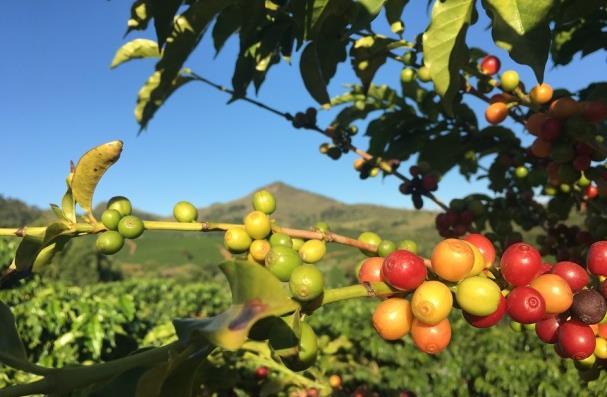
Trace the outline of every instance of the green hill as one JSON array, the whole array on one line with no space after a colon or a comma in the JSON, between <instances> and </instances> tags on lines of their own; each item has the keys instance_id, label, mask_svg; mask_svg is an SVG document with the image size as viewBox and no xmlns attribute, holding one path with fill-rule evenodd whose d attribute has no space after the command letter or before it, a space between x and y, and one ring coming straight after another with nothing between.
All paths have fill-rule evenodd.
<instances>
[{"instance_id":1,"label":"green hill","mask_svg":"<svg viewBox=\"0 0 607 397\"><path fill-rule=\"evenodd\" d=\"M334 232L354 237L363 231L369 230L379 233L383 238L392 240L413 239L419 244L422 254L429 255L429 250L438 239L434 226L435 212L407 210L364 204L346 204L325 196L293 187L280 182L259 188L268 190L275 195L278 205L277 210L273 216L279 225L308 229L321 220L328 223ZM214 266L230 255L223 247L223 233L188 233L167 231L147 233L135 240L129 240L121 252L112 257L115 265L128 277L158 276L169 277L198 278L199 275L213 273ZM236 223L241 223L243 218L251 209L251 193L245 197L199 209L199 220ZM358 251L350 248L331 244L327 255L321 266L328 270L335 268L332 279L337 283L354 268L360 259L364 258ZM4 223L19 224L38 222L51 216L50 212L31 207L20 201L0 198L0 214L8 214ZM144 219L169 219L170 216L157 215L134 209L135 214ZM79 245L94 247L95 236L82 237ZM94 211L98 216L104 207L105 203L100 203Z\"/></svg>"},{"instance_id":2,"label":"green hill","mask_svg":"<svg viewBox=\"0 0 607 397\"><path fill-rule=\"evenodd\" d=\"M321 220L327 222L335 232L355 237L361 232L367 230L377 231L383 238L397 241L408 238L417 241L423 254L429 254L428 250L438 239L434 226L435 213L424 211L405 210L365 204L346 204L324 196L278 182L262 187L275 195L278 205L274 217L279 225L308 229ZM223 233L199 233L155 232L145 234L138 239L130 242L116 257L117 262L127 274L138 275L152 274L166 276L175 276L198 273L203 266L217 264L228 254L223 248ZM251 193L245 197L199 209L199 220L240 223L246 213L251 210ZM363 256L354 249L332 245L322 267L331 268L337 266L343 273L352 269Z\"/></svg>"}]
</instances>

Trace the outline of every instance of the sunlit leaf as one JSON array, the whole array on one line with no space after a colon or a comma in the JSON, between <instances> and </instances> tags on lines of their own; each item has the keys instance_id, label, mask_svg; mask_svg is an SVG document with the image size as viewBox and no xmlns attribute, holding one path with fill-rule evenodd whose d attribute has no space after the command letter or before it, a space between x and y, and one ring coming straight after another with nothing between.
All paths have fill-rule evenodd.
<instances>
[{"instance_id":1,"label":"sunlit leaf","mask_svg":"<svg viewBox=\"0 0 607 397\"><path fill-rule=\"evenodd\" d=\"M115 140L95 147L84 154L77 163L71 183L72 191L74 199L87 214L92 214L92 203L93 195L97 185L106 171L119 159L124 144L119 140Z\"/></svg>"},{"instance_id":2,"label":"sunlit leaf","mask_svg":"<svg viewBox=\"0 0 607 397\"><path fill-rule=\"evenodd\" d=\"M548 16L554 4L554 0L538 0L530 1L508 0L484 0L483 4L492 20L492 35L497 45L507 50L514 61L532 67L538 81L543 81L544 70L550 47L550 32Z\"/></svg>"},{"instance_id":3,"label":"sunlit leaf","mask_svg":"<svg viewBox=\"0 0 607 397\"><path fill-rule=\"evenodd\" d=\"M141 126L141 130L145 128L153 116L156 112L176 90L185 84L193 80L191 76L179 75L169 83L163 83L162 78L162 73L156 70L149 78L138 93L137 102L134 112L136 119Z\"/></svg>"},{"instance_id":4,"label":"sunlit leaf","mask_svg":"<svg viewBox=\"0 0 607 397\"><path fill-rule=\"evenodd\" d=\"M378 34L371 36L366 36L357 40L351 48L350 53L352 66L356 74L362 82L363 90L367 91L376 72L385 63L389 50L387 46L394 41Z\"/></svg>"},{"instance_id":5,"label":"sunlit leaf","mask_svg":"<svg viewBox=\"0 0 607 397\"><path fill-rule=\"evenodd\" d=\"M402 34L405 28L401 18L403 11L409 0L387 0L384 5L385 9L386 18L389 24L393 33Z\"/></svg>"},{"instance_id":6,"label":"sunlit leaf","mask_svg":"<svg viewBox=\"0 0 607 397\"><path fill-rule=\"evenodd\" d=\"M436 0L432 9L431 22L423 36L423 45L424 63L429 69L436 90L443 98L443 102L447 111L451 113L453 101L461 85L459 73L461 67L466 63L468 50L465 41L467 29L471 23L474 6L474 0L450 0L446 1Z\"/></svg>"},{"instance_id":7,"label":"sunlit leaf","mask_svg":"<svg viewBox=\"0 0 607 397\"><path fill-rule=\"evenodd\" d=\"M151 16L148 10L148 0L135 0L131 7L131 16L128 21L128 25L127 34L133 30L145 30L147 27Z\"/></svg>"},{"instance_id":8,"label":"sunlit leaf","mask_svg":"<svg viewBox=\"0 0 607 397\"><path fill-rule=\"evenodd\" d=\"M155 41L147 39L134 39L118 49L111 64L111 68L114 68L124 63L134 59L158 57L160 56L160 54L157 43Z\"/></svg>"},{"instance_id":9,"label":"sunlit leaf","mask_svg":"<svg viewBox=\"0 0 607 397\"><path fill-rule=\"evenodd\" d=\"M66 192L63 197L61 204L61 208L66 218L70 222L75 223L76 221L75 201L72 192L71 186L68 185Z\"/></svg>"}]
</instances>

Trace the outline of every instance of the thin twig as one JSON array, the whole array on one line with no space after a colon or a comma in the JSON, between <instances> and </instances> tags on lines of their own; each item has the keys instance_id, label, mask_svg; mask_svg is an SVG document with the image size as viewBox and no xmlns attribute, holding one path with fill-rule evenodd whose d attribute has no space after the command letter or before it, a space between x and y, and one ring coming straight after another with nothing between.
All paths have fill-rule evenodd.
<instances>
[{"instance_id":1,"label":"thin twig","mask_svg":"<svg viewBox=\"0 0 607 397\"><path fill-rule=\"evenodd\" d=\"M293 117L290 113L284 112L258 101L245 96L240 96L236 98L242 100L269 111L289 121L293 121ZM206 84L218 90L234 96L234 91L222 85L213 82L204 77L192 72L191 74L196 80ZM384 163L385 167L380 167L387 173L393 175L404 182L411 182L411 180L396 170L385 171L392 168L387 162L383 161L380 163ZM374 156L363 150L349 143L348 149L356 153L366 161L370 161L374 159ZM426 192L422 194L446 211L449 207L439 199L432 192ZM305 126L308 129L316 131L327 137L332 139L334 137L325 130L316 125Z\"/></svg>"}]
</instances>

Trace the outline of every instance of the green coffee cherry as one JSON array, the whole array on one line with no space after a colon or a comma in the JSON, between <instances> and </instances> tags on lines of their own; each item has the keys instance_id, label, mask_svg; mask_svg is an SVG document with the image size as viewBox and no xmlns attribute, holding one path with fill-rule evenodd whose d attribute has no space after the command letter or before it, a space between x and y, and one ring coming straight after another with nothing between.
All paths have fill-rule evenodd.
<instances>
[{"instance_id":1,"label":"green coffee cherry","mask_svg":"<svg viewBox=\"0 0 607 397\"><path fill-rule=\"evenodd\" d=\"M96 243L96 247L97 251L103 254L107 255L111 255L117 253L124 245L124 237L120 233L116 231L111 230L101 233L97 238Z\"/></svg>"},{"instance_id":2,"label":"green coffee cherry","mask_svg":"<svg viewBox=\"0 0 607 397\"><path fill-rule=\"evenodd\" d=\"M517 166L515 170L515 176L520 179L526 178L529 173L528 169L524 166Z\"/></svg>"},{"instance_id":3,"label":"green coffee cherry","mask_svg":"<svg viewBox=\"0 0 607 397\"><path fill-rule=\"evenodd\" d=\"M294 249L283 246L276 246L271 248L265 259L266 266L279 280L285 282L289 281L291 275L294 269L302 264L302 261L299 255Z\"/></svg>"},{"instance_id":4,"label":"green coffee cherry","mask_svg":"<svg viewBox=\"0 0 607 397\"><path fill-rule=\"evenodd\" d=\"M258 211L260 211L268 215L273 213L276 209L276 202L275 198L268 190L262 190L254 193L252 200L253 208Z\"/></svg>"},{"instance_id":5,"label":"green coffee cherry","mask_svg":"<svg viewBox=\"0 0 607 397\"><path fill-rule=\"evenodd\" d=\"M297 238L292 238L292 248L297 251L302 247L305 241L303 239Z\"/></svg>"},{"instance_id":6,"label":"green coffee cherry","mask_svg":"<svg viewBox=\"0 0 607 397\"><path fill-rule=\"evenodd\" d=\"M121 196L116 196L111 198L108 202L107 209L113 209L118 211L122 216L126 216L132 214L132 206L128 198Z\"/></svg>"},{"instance_id":7,"label":"green coffee cherry","mask_svg":"<svg viewBox=\"0 0 607 397\"><path fill-rule=\"evenodd\" d=\"M380 244L378 246L378 252L379 256L384 257L388 256L391 253L396 250L396 245L393 241L387 240L382 240Z\"/></svg>"},{"instance_id":8,"label":"green coffee cherry","mask_svg":"<svg viewBox=\"0 0 607 397\"><path fill-rule=\"evenodd\" d=\"M229 228L224 235L224 245L230 252L235 253L241 253L247 250L250 246L252 242L251 237L247 233L244 228L235 227L233 228Z\"/></svg>"},{"instance_id":9,"label":"green coffee cherry","mask_svg":"<svg viewBox=\"0 0 607 397\"><path fill-rule=\"evenodd\" d=\"M271 248L270 243L266 240L256 240L251 243L249 250L249 253L254 261L263 264L267 255Z\"/></svg>"},{"instance_id":10,"label":"green coffee cherry","mask_svg":"<svg viewBox=\"0 0 607 397\"><path fill-rule=\"evenodd\" d=\"M113 209L106 209L101 216L101 220L104 226L109 230L117 230L119 222L123 216L117 210Z\"/></svg>"},{"instance_id":11,"label":"green coffee cherry","mask_svg":"<svg viewBox=\"0 0 607 397\"><path fill-rule=\"evenodd\" d=\"M415 241L411 240L402 240L398 245L398 249L403 249L413 253L416 254L418 253L418 247Z\"/></svg>"},{"instance_id":12,"label":"green coffee cherry","mask_svg":"<svg viewBox=\"0 0 607 397\"><path fill-rule=\"evenodd\" d=\"M309 264L305 264L295 268L292 273L289 282L290 291L297 300L306 302L313 300L322 294L324 287L324 277L321 271L316 266Z\"/></svg>"},{"instance_id":13,"label":"green coffee cherry","mask_svg":"<svg viewBox=\"0 0 607 397\"><path fill-rule=\"evenodd\" d=\"M400 77L402 83L408 83L412 82L415 78L415 73L414 69L407 67L408 68L404 68L401 72Z\"/></svg>"},{"instance_id":14,"label":"green coffee cherry","mask_svg":"<svg viewBox=\"0 0 607 397\"><path fill-rule=\"evenodd\" d=\"M510 323L510 327L513 331L517 332L521 332L522 330L522 324L518 322L512 321Z\"/></svg>"},{"instance_id":15,"label":"green coffee cherry","mask_svg":"<svg viewBox=\"0 0 607 397\"><path fill-rule=\"evenodd\" d=\"M268 215L261 211L256 210L246 215L244 219L244 223L246 232L254 239L263 239L270 234L271 230L271 223L270 219Z\"/></svg>"},{"instance_id":16,"label":"green coffee cherry","mask_svg":"<svg viewBox=\"0 0 607 397\"><path fill-rule=\"evenodd\" d=\"M310 263L315 263L321 260L324 256L326 252L326 246L325 242L320 240L313 239L307 241L303 244L299 250L299 254L303 262Z\"/></svg>"},{"instance_id":17,"label":"green coffee cherry","mask_svg":"<svg viewBox=\"0 0 607 397\"><path fill-rule=\"evenodd\" d=\"M331 230L330 229L329 225L325 222L320 221L322 222L317 222L314 227L314 229L322 233L327 233Z\"/></svg>"},{"instance_id":18,"label":"green coffee cherry","mask_svg":"<svg viewBox=\"0 0 607 397\"><path fill-rule=\"evenodd\" d=\"M173 211L174 218L179 222L188 223L196 221L198 217L198 210L194 205L189 202L185 201L180 201L174 206Z\"/></svg>"},{"instance_id":19,"label":"green coffee cherry","mask_svg":"<svg viewBox=\"0 0 607 397\"><path fill-rule=\"evenodd\" d=\"M144 231L144 225L141 219L133 215L129 215L122 218L118 224L118 231L123 237L130 239L135 239L139 237Z\"/></svg>"},{"instance_id":20,"label":"green coffee cherry","mask_svg":"<svg viewBox=\"0 0 607 397\"><path fill-rule=\"evenodd\" d=\"M287 235L283 233L275 233L271 235L270 240L270 244L273 246L282 246L291 247L293 246L293 242L290 236Z\"/></svg>"},{"instance_id":21,"label":"green coffee cherry","mask_svg":"<svg viewBox=\"0 0 607 397\"><path fill-rule=\"evenodd\" d=\"M418 70L417 76L419 80L423 82L427 82L431 81L430 69L429 68L425 66L421 66Z\"/></svg>"},{"instance_id":22,"label":"green coffee cherry","mask_svg":"<svg viewBox=\"0 0 607 397\"><path fill-rule=\"evenodd\" d=\"M359 235L358 240L364 243L365 243L376 246L377 247L382 242L381 237L377 234L373 232L364 232ZM361 250L365 255L370 256L375 256L376 254L372 252L363 250Z\"/></svg>"}]
</instances>

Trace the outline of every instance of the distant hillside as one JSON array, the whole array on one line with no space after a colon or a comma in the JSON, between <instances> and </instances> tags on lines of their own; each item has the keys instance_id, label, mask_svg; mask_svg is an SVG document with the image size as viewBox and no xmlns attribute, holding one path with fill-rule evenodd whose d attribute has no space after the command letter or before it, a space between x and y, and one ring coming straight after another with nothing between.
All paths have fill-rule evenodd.
<instances>
[{"instance_id":1,"label":"distant hillside","mask_svg":"<svg viewBox=\"0 0 607 397\"><path fill-rule=\"evenodd\" d=\"M366 204L349 205L319 194L310 192L278 182L257 189L265 189L273 193L278 201L277 210L273 216L279 225L308 229L321 220L327 222L335 232L355 237L363 231L369 230L379 233L383 238L392 240L413 239L418 243L423 254L429 255L429 250L438 239L434 226L435 213L427 211L404 210ZM117 264L128 274L134 276L153 275L194 277L205 267L216 264L224 260L226 252L223 248L223 233L213 233L153 232L145 234L137 240L129 240L122 251L114 257ZM240 223L246 213L252 210L251 197L254 191L244 197L199 209L199 220ZM337 280L345 274L349 274L363 256L356 250L332 244L322 267L341 269L334 272ZM7 203L5 199L4 208L10 214L13 208L19 208L18 214L24 213L24 219L34 219L48 213L28 206L21 201L15 200ZM145 219L166 218L138 210L134 210L135 214ZM106 204L101 202L95 209L95 213L99 215ZM87 238L92 246L95 238Z\"/></svg>"},{"instance_id":2,"label":"distant hillside","mask_svg":"<svg viewBox=\"0 0 607 397\"><path fill-rule=\"evenodd\" d=\"M34 222L43 215L43 211L36 207L30 206L20 200L11 198L6 198L0 194L0 227L9 227L22 226Z\"/></svg>"},{"instance_id":3,"label":"distant hillside","mask_svg":"<svg viewBox=\"0 0 607 397\"><path fill-rule=\"evenodd\" d=\"M309 228L319 221L324 221L330 224L334 231L357 233L366 230L372 230L384 235L385 238L401 239L412 233L419 233L422 228L434 232L434 221L435 213L427 211L406 210L366 204L359 204L351 205L340 202L322 195L299 189L280 182L259 188L265 189L274 194L277 200L277 210L273 216L279 224L287 225L300 228ZM200 219L209 220L221 220L231 222L241 222L245 214L251 210L251 197L254 192L242 198L200 209Z\"/></svg>"}]
</instances>

